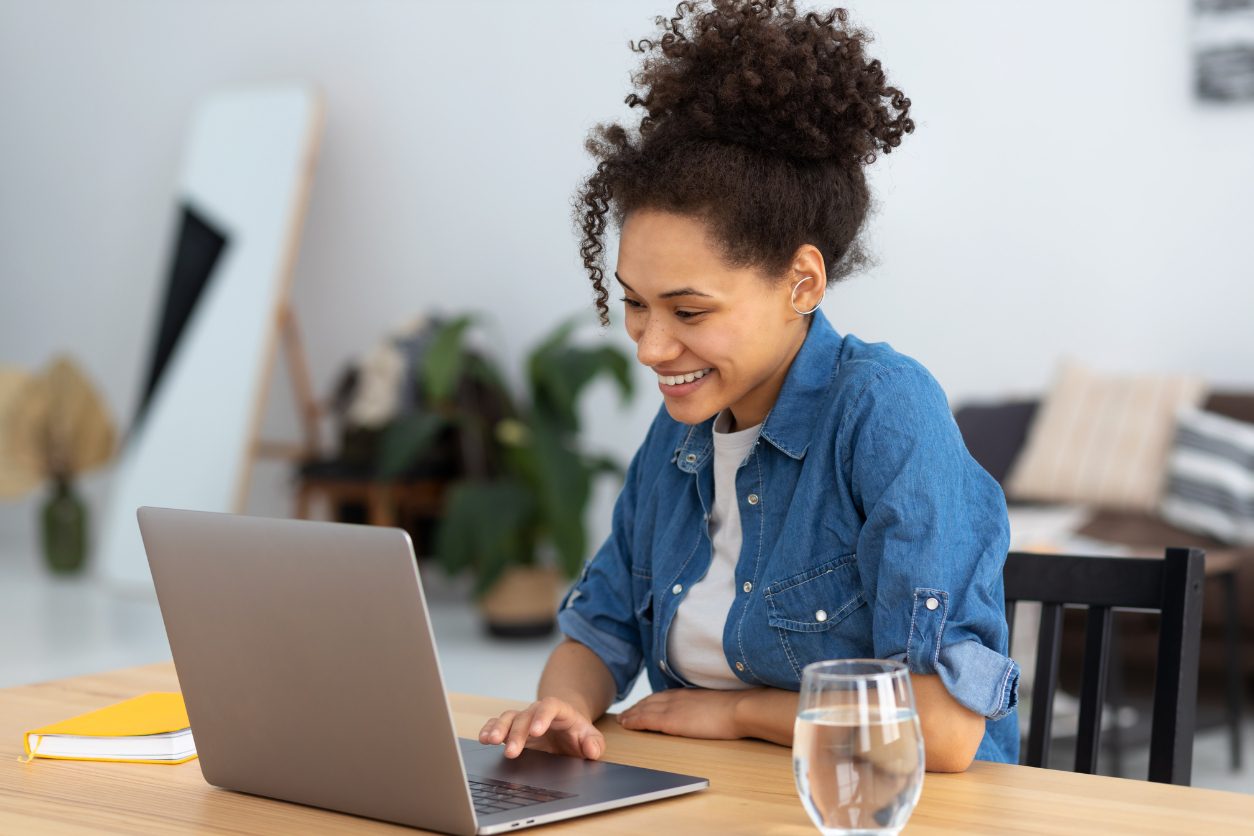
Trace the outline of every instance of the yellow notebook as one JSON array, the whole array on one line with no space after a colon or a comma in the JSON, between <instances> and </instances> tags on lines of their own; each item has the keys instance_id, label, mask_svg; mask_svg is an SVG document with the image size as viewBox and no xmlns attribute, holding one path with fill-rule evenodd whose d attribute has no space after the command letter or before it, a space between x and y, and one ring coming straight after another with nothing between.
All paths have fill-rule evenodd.
<instances>
[{"instance_id":1,"label":"yellow notebook","mask_svg":"<svg viewBox=\"0 0 1254 836\"><path fill-rule=\"evenodd\" d=\"M179 692L153 692L31 731L25 734L26 761L38 757L63 759L166 763L183 763L197 756L183 697Z\"/></svg>"}]
</instances>

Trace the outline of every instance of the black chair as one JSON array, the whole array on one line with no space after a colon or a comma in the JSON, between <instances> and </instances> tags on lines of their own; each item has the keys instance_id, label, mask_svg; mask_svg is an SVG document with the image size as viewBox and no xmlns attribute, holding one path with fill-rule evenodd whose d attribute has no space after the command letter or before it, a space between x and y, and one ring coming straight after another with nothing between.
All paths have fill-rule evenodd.
<instances>
[{"instance_id":1,"label":"black chair","mask_svg":"<svg viewBox=\"0 0 1254 836\"><path fill-rule=\"evenodd\" d=\"M1075 772L1094 773L1098 755L1112 634L1112 609L1160 610L1161 620L1151 726L1149 781L1190 785L1195 722L1202 601L1204 552L1196 549L1168 548L1164 559L1076 556L1011 552L1004 569L1007 618L1013 630L1015 602L1034 601L1042 604L1028 740L1023 762L1029 766L1045 767L1049 756L1053 702L1058 680L1064 605L1088 606L1076 747Z\"/></svg>"}]
</instances>

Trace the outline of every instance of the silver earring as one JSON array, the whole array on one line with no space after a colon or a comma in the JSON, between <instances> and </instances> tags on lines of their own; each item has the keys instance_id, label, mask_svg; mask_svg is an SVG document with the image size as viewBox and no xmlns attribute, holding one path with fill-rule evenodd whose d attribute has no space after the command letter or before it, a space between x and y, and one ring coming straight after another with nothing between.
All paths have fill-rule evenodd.
<instances>
[{"instance_id":1,"label":"silver earring","mask_svg":"<svg viewBox=\"0 0 1254 836\"><path fill-rule=\"evenodd\" d=\"M795 297L797 291L802 284L813 279L813 276L807 276L794 285L791 296L791 304L794 311L799 315L804 316L809 315L814 313L825 298L826 288L823 289L823 294L820 298L819 302L815 304L812 308L806 311L802 311L797 308Z\"/></svg>"}]
</instances>

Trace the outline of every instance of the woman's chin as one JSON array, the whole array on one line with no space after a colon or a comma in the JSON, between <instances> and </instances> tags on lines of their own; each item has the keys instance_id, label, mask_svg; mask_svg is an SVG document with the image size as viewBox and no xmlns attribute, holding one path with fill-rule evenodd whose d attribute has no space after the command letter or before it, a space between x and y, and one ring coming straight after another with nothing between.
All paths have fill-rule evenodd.
<instances>
[{"instance_id":1,"label":"woman's chin","mask_svg":"<svg viewBox=\"0 0 1254 836\"><path fill-rule=\"evenodd\" d=\"M703 407L699 404L680 399L664 398L664 403L670 417L678 422L689 425L697 425L702 423L720 412L718 408Z\"/></svg>"}]
</instances>

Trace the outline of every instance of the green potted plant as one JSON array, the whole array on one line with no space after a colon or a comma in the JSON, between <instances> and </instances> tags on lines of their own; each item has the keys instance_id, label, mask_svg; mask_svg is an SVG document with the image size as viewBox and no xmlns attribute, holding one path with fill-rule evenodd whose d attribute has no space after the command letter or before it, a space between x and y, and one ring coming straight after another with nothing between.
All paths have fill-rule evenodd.
<instances>
[{"instance_id":1,"label":"green potted plant","mask_svg":"<svg viewBox=\"0 0 1254 836\"><path fill-rule=\"evenodd\" d=\"M629 357L617 347L572 344L575 322L561 323L529 353L523 372L524 392L520 397L511 392L498 368L485 355L468 347L466 336L476 320L465 316L441 324L419 366L422 407L389 428L380 447L380 470L385 476L404 472L451 425L457 429L468 474L451 487L436 536L436 551L444 568L451 573L472 572L481 608L492 634L513 636L542 635L552 631L560 575L573 579L581 569L588 548L584 516L595 478L622 470L612 461L581 449L578 404L588 384L603 377L614 381L624 402L632 395ZM497 408L486 415L472 393L490 391Z\"/></svg>"}]
</instances>

